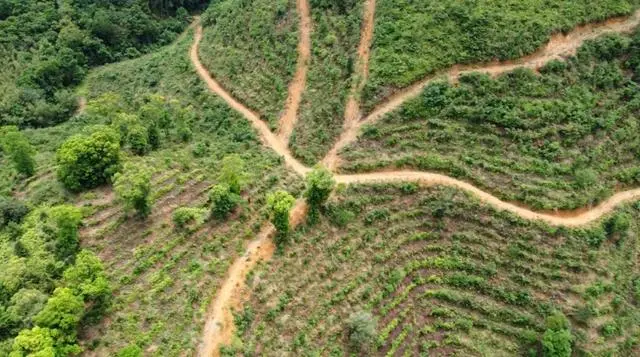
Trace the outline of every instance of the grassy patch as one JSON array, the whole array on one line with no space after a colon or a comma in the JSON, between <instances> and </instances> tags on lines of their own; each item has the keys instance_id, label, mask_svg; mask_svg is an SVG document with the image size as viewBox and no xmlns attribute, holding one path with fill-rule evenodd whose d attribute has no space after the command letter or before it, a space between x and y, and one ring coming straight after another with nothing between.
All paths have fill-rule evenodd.
<instances>
[{"instance_id":1,"label":"grassy patch","mask_svg":"<svg viewBox=\"0 0 640 357\"><path fill-rule=\"evenodd\" d=\"M355 68L362 16L362 1L347 1L343 8L335 7L320 1L311 1L313 31L311 36L312 48L306 87L298 114L299 120L292 136L290 146L294 155L307 164L312 165L321 159L329 149L341 131L345 106L351 87Z\"/></svg>"}]
</instances>

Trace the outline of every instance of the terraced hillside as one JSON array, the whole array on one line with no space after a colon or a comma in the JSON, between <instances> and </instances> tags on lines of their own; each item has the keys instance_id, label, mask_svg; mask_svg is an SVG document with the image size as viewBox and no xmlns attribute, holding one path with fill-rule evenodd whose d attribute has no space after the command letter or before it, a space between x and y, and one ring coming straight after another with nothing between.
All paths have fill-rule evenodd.
<instances>
[{"instance_id":1,"label":"terraced hillside","mask_svg":"<svg viewBox=\"0 0 640 357\"><path fill-rule=\"evenodd\" d=\"M639 78L636 67L640 60L640 31L631 37L609 35L589 42L580 48L577 55L565 61L553 61L540 68L540 75L525 69L516 69L493 79L481 73L466 73L451 83L444 80L433 80L418 97L410 100L374 124L365 127L359 140L343 151L342 170L348 172L369 171L392 167L437 171L472 182L499 195L503 200L516 201L541 209L571 209L586 206L610 196L616 190L636 184L638 141L632 133L638 124Z\"/></svg>"},{"instance_id":2,"label":"terraced hillside","mask_svg":"<svg viewBox=\"0 0 640 357\"><path fill-rule=\"evenodd\" d=\"M339 190L327 206L325 216L319 225L298 230L290 247L271 261L256 268L246 279L253 293L250 301L235 315L239 339L225 351L254 355L343 355L351 353L348 322L351 315L363 311L371 311L377 327L370 349L361 351L363 355L405 356L410 355L518 355L537 352L537 342L545 332L545 317L557 309L569 318L576 353L593 353L597 355L637 355L638 318L638 248L636 220L639 213L635 205L622 208L600 225L585 229L553 228L498 211L457 190L441 187L425 189L409 183L393 185L351 186Z\"/></svg>"},{"instance_id":3,"label":"terraced hillside","mask_svg":"<svg viewBox=\"0 0 640 357\"><path fill-rule=\"evenodd\" d=\"M548 0L544 1L514 0L500 1L488 0L461 2L450 0L436 2L425 0L398 3L391 0L378 0L376 12L376 26L371 53L370 78L366 85L363 96L364 110L369 111L381 100L401 88L406 87L437 71L454 65L515 59L534 52L545 44L553 33L568 31L580 24L601 21L617 16L630 14L639 4L636 0L578 1Z\"/></svg>"}]
</instances>

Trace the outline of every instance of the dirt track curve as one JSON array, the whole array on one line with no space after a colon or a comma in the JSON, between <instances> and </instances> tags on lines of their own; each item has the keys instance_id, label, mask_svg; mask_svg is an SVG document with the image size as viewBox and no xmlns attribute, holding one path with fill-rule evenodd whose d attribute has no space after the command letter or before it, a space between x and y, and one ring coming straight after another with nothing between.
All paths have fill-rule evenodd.
<instances>
[{"instance_id":1,"label":"dirt track curve","mask_svg":"<svg viewBox=\"0 0 640 357\"><path fill-rule=\"evenodd\" d=\"M347 106L345 114L345 130L322 163L333 169L341 148L356 140L361 125L375 122L398 107L407 100L418 96L423 88L436 78L445 77L455 82L462 74L475 71L496 75L521 67L537 69L549 61L573 54L584 41L609 32L629 32L640 23L640 9L630 17L614 19L602 23L580 26L567 35L555 34L544 48L531 55L515 61L490 63L481 65L457 66L427 78L397 93L375 109L363 120L359 120L359 103L357 99L358 88L364 81L355 84L349 101L354 103ZM412 171L397 171L335 176L337 182L347 184L410 181L418 182L426 186L443 185L457 188L473 194L482 202L513 213L525 219L540 220L552 225L573 227L587 225L599 219L622 204L640 198L640 188L618 193L596 207L573 211L559 211L551 213L541 213L504 201L468 183L440 174ZM270 259L275 249L270 239L275 229L268 224L250 244L244 256L236 260L230 268L227 276L210 307L198 355L203 357L218 356L220 346L231 342L234 331L233 317L231 309L240 307L242 303L245 277L258 261ZM259 133L265 145L284 157L286 165L303 177L312 170L295 159L287 147L288 136L286 126L295 124L297 107L293 102L303 94L304 82L301 87L291 83L286 112L282 119L285 123L278 136L273 134L259 116L238 101L213 79L198 57L198 50L202 35L202 26L197 22L194 41L190 51L190 57L199 75L207 84L210 90L219 96L248 120ZM366 0L365 12L359 54L360 58L359 65L360 76L366 80L369 48L373 31L375 0ZM303 201L298 201L290 216L291 226L295 227L305 218L307 208ZM301 4L307 2L298 0L298 7L302 18L304 13ZM298 72L294 78L295 83L300 73L302 64L298 63ZM305 57L299 51L299 60ZM301 33L301 42L306 41Z\"/></svg>"},{"instance_id":2,"label":"dirt track curve","mask_svg":"<svg viewBox=\"0 0 640 357\"><path fill-rule=\"evenodd\" d=\"M612 19L604 22L579 26L566 35L560 34L553 35L545 47L530 55L514 61L494 62L472 65L462 65L454 66L447 70L436 73L406 88L399 91L378 106L362 120L348 128L340 137L332 150L339 151L357 139L359 129L364 125L374 123L402 105L406 101L418 96L426 86L436 80L444 78L454 82L462 75L473 72L480 72L489 74L493 76L508 72L521 67L537 70L545 64L554 59L561 60L576 53L577 49L586 41L607 33L626 33L631 31L640 24L640 9L631 16Z\"/></svg>"},{"instance_id":3,"label":"dirt track curve","mask_svg":"<svg viewBox=\"0 0 640 357\"><path fill-rule=\"evenodd\" d=\"M303 176L310 171L310 168L306 167L293 157L286 144L277 138L270 130L265 122L261 120L259 116L248 108L239 102L221 86L218 82L213 79L208 71L200 61L198 53L199 45L202 38L202 27L198 22L194 37L194 42L190 50L190 58L198 74L206 83L210 90L223 99L228 105L248 119L253 126L258 132L266 145L274 150L279 155L283 157L287 166L297 173Z\"/></svg>"},{"instance_id":4,"label":"dirt track curve","mask_svg":"<svg viewBox=\"0 0 640 357\"><path fill-rule=\"evenodd\" d=\"M356 77L347 102L345 107L343 132L351 131L353 127L357 126L361 116L360 105L360 95L368 77L369 69L369 62L371 42L373 37L375 18L376 0L366 0L364 4L363 25L362 23L361 36L358 51L358 59L356 71ZM324 166L332 170L338 166L338 148L334 146L327 154L323 161Z\"/></svg>"},{"instance_id":5,"label":"dirt track curve","mask_svg":"<svg viewBox=\"0 0 640 357\"><path fill-rule=\"evenodd\" d=\"M295 75L289 86L288 93L288 97L284 113L280 119L278 136L282 142L288 143L294 127L297 121L297 114L306 83L306 78L311 52L311 36L312 26L309 5L307 0L297 0L297 10L300 18L300 22L297 66Z\"/></svg>"}]
</instances>

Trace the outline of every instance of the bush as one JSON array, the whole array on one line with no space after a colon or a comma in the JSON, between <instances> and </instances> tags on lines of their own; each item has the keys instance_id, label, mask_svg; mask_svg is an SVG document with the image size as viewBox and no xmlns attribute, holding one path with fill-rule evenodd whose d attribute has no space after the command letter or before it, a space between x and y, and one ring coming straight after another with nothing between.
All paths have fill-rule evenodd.
<instances>
[{"instance_id":1,"label":"bush","mask_svg":"<svg viewBox=\"0 0 640 357\"><path fill-rule=\"evenodd\" d=\"M29 208L21 201L9 198L0 197L0 228L5 226L12 222L16 223L20 223L23 219L29 212Z\"/></svg>"},{"instance_id":2,"label":"bush","mask_svg":"<svg viewBox=\"0 0 640 357\"><path fill-rule=\"evenodd\" d=\"M368 312L361 311L355 313L350 316L347 323L349 343L351 348L357 351L367 351L373 344L377 335L376 328L377 330L377 323L373 316Z\"/></svg>"},{"instance_id":3,"label":"bush","mask_svg":"<svg viewBox=\"0 0 640 357\"><path fill-rule=\"evenodd\" d=\"M70 138L59 148L56 154L56 159L58 166L57 176L60 182L68 189L72 191L78 191L93 188L108 182L112 176L118 169L120 161L120 147L118 134L114 131L106 127L102 127L89 136L77 135Z\"/></svg>"},{"instance_id":4,"label":"bush","mask_svg":"<svg viewBox=\"0 0 640 357\"><path fill-rule=\"evenodd\" d=\"M228 186L231 192L236 194L240 194L246 178L246 174L243 160L239 155L235 154L224 157L222 161L219 178L220 181Z\"/></svg>"},{"instance_id":5,"label":"bush","mask_svg":"<svg viewBox=\"0 0 640 357\"><path fill-rule=\"evenodd\" d=\"M184 228L186 225L196 221L200 221L202 216L202 210L198 208L186 207L180 207L174 211L172 218L175 226L180 229Z\"/></svg>"},{"instance_id":6,"label":"bush","mask_svg":"<svg viewBox=\"0 0 640 357\"><path fill-rule=\"evenodd\" d=\"M267 205L270 212L271 221L277 229L276 241L277 245L281 246L284 244L289 232L289 219L290 211L293 206L295 199L292 195L285 191L281 190L271 193L267 196Z\"/></svg>"},{"instance_id":7,"label":"bush","mask_svg":"<svg viewBox=\"0 0 640 357\"><path fill-rule=\"evenodd\" d=\"M569 323L565 316L559 312L555 312L546 319L545 324L547 328L542 339L542 344L544 356L549 357L570 357L572 352L572 343L573 339L571 335Z\"/></svg>"},{"instance_id":8,"label":"bush","mask_svg":"<svg viewBox=\"0 0 640 357\"><path fill-rule=\"evenodd\" d=\"M126 163L123 171L114 175L114 188L120 200L124 202L126 209L133 208L140 216L145 217L149 215L151 211L151 202L149 197L151 189L150 182L151 176L151 172L149 168L140 164Z\"/></svg>"},{"instance_id":9,"label":"bush","mask_svg":"<svg viewBox=\"0 0 640 357\"><path fill-rule=\"evenodd\" d=\"M35 151L23 133L18 131L10 131L0 136L2 140L2 149L12 161L17 171L26 176L32 176L35 172L35 161L33 157L35 153Z\"/></svg>"},{"instance_id":10,"label":"bush","mask_svg":"<svg viewBox=\"0 0 640 357\"><path fill-rule=\"evenodd\" d=\"M209 197L212 204L211 208L211 212L212 216L218 219L223 219L227 217L235 208L240 200L240 196L236 193L232 191L229 185L223 183L214 186L210 192Z\"/></svg>"},{"instance_id":11,"label":"bush","mask_svg":"<svg viewBox=\"0 0 640 357\"><path fill-rule=\"evenodd\" d=\"M139 346L135 345L127 345L129 346L123 348L118 352L116 356L119 357L139 357L143 356L142 350Z\"/></svg>"},{"instance_id":12,"label":"bush","mask_svg":"<svg viewBox=\"0 0 640 357\"><path fill-rule=\"evenodd\" d=\"M306 178L306 190L304 195L310 207L309 218L311 222L315 222L318 217L318 212L321 206L325 203L332 191L335 185L335 181L330 171L325 168L320 166L316 166L313 171L308 174Z\"/></svg>"}]
</instances>

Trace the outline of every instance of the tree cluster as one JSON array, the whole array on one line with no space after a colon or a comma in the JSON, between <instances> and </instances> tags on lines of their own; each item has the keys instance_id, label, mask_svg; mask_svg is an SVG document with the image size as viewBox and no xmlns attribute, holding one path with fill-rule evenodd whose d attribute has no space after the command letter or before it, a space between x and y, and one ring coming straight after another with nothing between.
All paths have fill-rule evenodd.
<instances>
[{"instance_id":1,"label":"tree cluster","mask_svg":"<svg viewBox=\"0 0 640 357\"><path fill-rule=\"evenodd\" d=\"M16 357L28 356L64 356L78 353L82 350L77 343L77 329L84 319L100 314L108 304L111 290L100 260L90 251L78 251L78 228L81 222L81 213L76 207L62 205L49 208L37 208L26 217L20 227L20 234L3 237L0 230L0 255L3 259L0 263L0 355Z\"/></svg>"},{"instance_id":2,"label":"tree cluster","mask_svg":"<svg viewBox=\"0 0 640 357\"><path fill-rule=\"evenodd\" d=\"M81 81L89 68L106 63L134 57L168 43L181 31L189 20L187 11L182 5L194 10L201 7L206 1L128 1L115 3L107 1L0 0L0 9L0 58L11 63L7 68L16 72L10 76L15 79L15 87L6 86L8 90L0 101L0 125L9 124L36 127L50 126L68 119L76 109L76 100L70 88ZM154 10L165 16L176 15L175 17L154 17Z\"/></svg>"}]
</instances>

